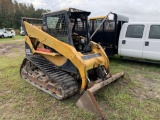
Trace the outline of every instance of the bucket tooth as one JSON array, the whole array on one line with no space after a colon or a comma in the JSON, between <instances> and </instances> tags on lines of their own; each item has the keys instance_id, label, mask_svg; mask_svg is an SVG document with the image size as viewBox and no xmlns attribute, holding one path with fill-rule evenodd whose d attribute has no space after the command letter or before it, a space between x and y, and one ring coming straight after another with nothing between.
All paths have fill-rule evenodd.
<instances>
[{"instance_id":1,"label":"bucket tooth","mask_svg":"<svg viewBox=\"0 0 160 120\"><path fill-rule=\"evenodd\" d=\"M93 94L88 90L85 91L85 92L77 102L76 104L79 108L87 110L98 115L102 118L104 118L104 117L101 110L100 109L100 108Z\"/></svg>"}]
</instances>

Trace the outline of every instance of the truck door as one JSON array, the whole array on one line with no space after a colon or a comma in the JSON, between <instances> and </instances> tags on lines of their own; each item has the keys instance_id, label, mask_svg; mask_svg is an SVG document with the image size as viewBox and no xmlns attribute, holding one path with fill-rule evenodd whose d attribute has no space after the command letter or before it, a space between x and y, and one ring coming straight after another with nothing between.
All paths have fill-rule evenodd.
<instances>
[{"instance_id":1,"label":"truck door","mask_svg":"<svg viewBox=\"0 0 160 120\"><path fill-rule=\"evenodd\" d=\"M144 41L143 39L144 35L143 35L145 32L145 25L141 24L123 24L126 25L122 27L121 34L119 40L119 47L118 54L122 56L132 57L141 58L142 58L142 53Z\"/></svg>"},{"instance_id":2,"label":"truck door","mask_svg":"<svg viewBox=\"0 0 160 120\"><path fill-rule=\"evenodd\" d=\"M156 60L160 60L160 23L159 25L157 24L149 24L148 27L147 35L146 35L144 43L143 56L143 58L147 59Z\"/></svg>"}]
</instances>

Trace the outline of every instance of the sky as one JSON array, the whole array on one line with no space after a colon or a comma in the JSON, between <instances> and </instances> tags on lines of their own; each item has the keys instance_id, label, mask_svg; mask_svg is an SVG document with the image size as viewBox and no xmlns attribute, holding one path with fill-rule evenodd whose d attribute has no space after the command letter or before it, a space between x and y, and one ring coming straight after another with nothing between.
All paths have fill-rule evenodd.
<instances>
[{"instance_id":1,"label":"sky","mask_svg":"<svg viewBox=\"0 0 160 120\"><path fill-rule=\"evenodd\" d=\"M26 4L32 3L36 9L41 8L46 9L50 9L51 11L55 11L61 9L63 9L71 7L88 11L92 12L91 13L90 17L97 16L107 15L110 11L129 17L129 21L134 22L160 22L160 0L26 0L17 0L18 2L28 3Z\"/></svg>"}]
</instances>

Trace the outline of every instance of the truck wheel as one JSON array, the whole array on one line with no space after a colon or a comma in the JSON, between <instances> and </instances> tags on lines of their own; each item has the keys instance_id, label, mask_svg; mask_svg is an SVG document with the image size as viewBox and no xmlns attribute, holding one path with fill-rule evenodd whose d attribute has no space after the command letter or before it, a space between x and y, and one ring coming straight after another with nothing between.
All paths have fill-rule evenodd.
<instances>
[{"instance_id":1,"label":"truck wheel","mask_svg":"<svg viewBox=\"0 0 160 120\"><path fill-rule=\"evenodd\" d=\"M2 35L1 38L4 38L4 35Z\"/></svg>"},{"instance_id":2,"label":"truck wheel","mask_svg":"<svg viewBox=\"0 0 160 120\"><path fill-rule=\"evenodd\" d=\"M13 36L10 36L11 39Z\"/></svg>"}]
</instances>

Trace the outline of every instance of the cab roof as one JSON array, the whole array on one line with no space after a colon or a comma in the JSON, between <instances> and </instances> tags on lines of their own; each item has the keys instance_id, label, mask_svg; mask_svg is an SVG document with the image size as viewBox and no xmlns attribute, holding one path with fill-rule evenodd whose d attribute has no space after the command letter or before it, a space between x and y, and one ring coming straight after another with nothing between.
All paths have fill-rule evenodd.
<instances>
[{"instance_id":1,"label":"cab roof","mask_svg":"<svg viewBox=\"0 0 160 120\"><path fill-rule=\"evenodd\" d=\"M65 9L64 9L56 11L45 13L42 15L52 14L53 13L60 12L64 12L77 13L88 13L89 16L91 12L86 11L74 8L67 8Z\"/></svg>"}]
</instances>

